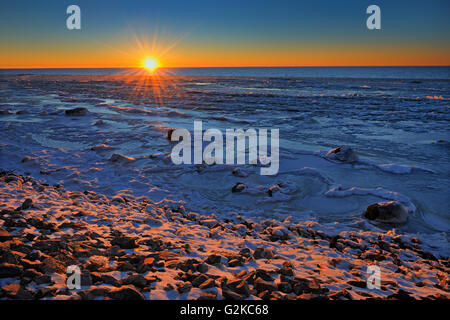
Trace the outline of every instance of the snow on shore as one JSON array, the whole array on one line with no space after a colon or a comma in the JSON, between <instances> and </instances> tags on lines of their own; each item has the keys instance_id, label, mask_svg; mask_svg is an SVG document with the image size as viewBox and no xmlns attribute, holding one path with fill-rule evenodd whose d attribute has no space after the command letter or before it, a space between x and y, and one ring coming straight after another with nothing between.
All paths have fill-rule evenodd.
<instances>
[{"instance_id":1,"label":"snow on shore","mask_svg":"<svg viewBox=\"0 0 450 320\"><path fill-rule=\"evenodd\" d=\"M339 224L319 224L314 221L292 222L288 217L282 221L253 219L236 215L227 219L221 219L213 214L206 216L185 209L182 202L166 200L155 202L123 192L109 198L104 195L90 191L69 191L58 185L50 186L30 178L2 171L0 177L0 299L268 299L288 299L449 298L448 286L449 258L430 253L430 247L419 238L371 227L372 231L364 231ZM66 267L77 264L83 271L81 290L69 290L66 286ZM377 265L381 271L381 289L368 289L366 285L366 270L369 265Z\"/></svg>"}]
</instances>

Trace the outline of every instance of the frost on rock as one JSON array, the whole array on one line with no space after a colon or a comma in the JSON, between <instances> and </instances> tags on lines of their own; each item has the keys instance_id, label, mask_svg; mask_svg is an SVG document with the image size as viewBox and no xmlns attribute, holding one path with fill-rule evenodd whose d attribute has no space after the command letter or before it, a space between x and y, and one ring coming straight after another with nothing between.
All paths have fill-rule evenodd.
<instances>
[{"instance_id":1,"label":"frost on rock","mask_svg":"<svg viewBox=\"0 0 450 320\"><path fill-rule=\"evenodd\" d=\"M358 161L358 157L351 147L348 146L348 145L344 145L337 148L330 150L325 156L326 159L333 160L337 160L343 162L349 163L353 163Z\"/></svg>"}]
</instances>

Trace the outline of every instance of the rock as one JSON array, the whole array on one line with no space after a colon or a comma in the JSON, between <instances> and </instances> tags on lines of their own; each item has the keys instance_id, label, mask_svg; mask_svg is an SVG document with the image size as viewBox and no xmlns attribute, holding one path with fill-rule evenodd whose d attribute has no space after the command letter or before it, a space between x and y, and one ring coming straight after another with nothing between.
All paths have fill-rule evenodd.
<instances>
[{"instance_id":1,"label":"rock","mask_svg":"<svg viewBox=\"0 0 450 320\"><path fill-rule=\"evenodd\" d=\"M232 172L233 175L239 177L244 177L242 178L248 177L248 173L244 170L238 167L236 168L234 168Z\"/></svg>"},{"instance_id":2,"label":"rock","mask_svg":"<svg viewBox=\"0 0 450 320\"><path fill-rule=\"evenodd\" d=\"M121 281L124 285L128 285L131 284L137 287L141 287L142 288L146 286L147 284L147 280L144 276L138 274L134 275L131 275Z\"/></svg>"},{"instance_id":3,"label":"rock","mask_svg":"<svg viewBox=\"0 0 450 320\"><path fill-rule=\"evenodd\" d=\"M116 245L123 249L130 249L137 248L138 246L135 239L130 237L125 236L121 235L123 236L116 236L111 242L112 245Z\"/></svg>"},{"instance_id":4,"label":"rock","mask_svg":"<svg viewBox=\"0 0 450 320\"><path fill-rule=\"evenodd\" d=\"M15 277L21 275L22 271L22 267L20 266L8 263L4 263L0 264L0 278L8 278Z\"/></svg>"},{"instance_id":5,"label":"rock","mask_svg":"<svg viewBox=\"0 0 450 320\"><path fill-rule=\"evenodd\" d=\"M33 295L27 290L19 284L15 283L13 284L6 285L2 287L2 290L8 298L22 300L28 300L33 299Z\"/></svg>"},{"instance_id":6,"label":"rock","mask_svg":"<svg viewBox=\"0 0 450 320\"><path fill-rule=\"evenodd\" d=\"M192 285L195 287L198 287L206 281L208 280L208 277L205 275L202 274L198 276L192 281Z\"/></svg>"},{"instance_id":7,"label":"rock","mask_svg":"<svg viewBox=\"0 0 450 320\"><path fill-rule=\"evenodd\" d=\"M207 264L205 263L201 263L197 265L197 268L198 272L202 273L206 273L207 272L209 268Z\"/></svg>"},{"instance_id":8,"label":"rock","mask_svg":"<svg viewBox=\"0 0 450 320\"><path fill-rule=\"evenodd\" d=\"M29 208L33 205L33 203L32 199L29 199L29 198L25 200L22 204L20 208L20 209L25 210Z\"/></svg>"},{"instance_id":9,"label":"rock","mask_svg":"<svg viewBox=\"0 0 450 320\"><path fill-rule=\"evenodd\" d=\"M210 278L209 279L202 283L199 287L201 289L205 289L215 287L217 286L214 279Z\"/></svg>"},{"instance_id":10,"label":"rock","mask_svg":"<svg viewBox=\"0 0 450 320\"><path fill-rule=\"evenodd\" d=\"M232 192L235 193L241 192L245 190L248 187L244 184L239 182L235 184L232 188Z\"/></svg>"},{"instance_id":11,"label":"rock","mask_svg":"<svg viewBox=\"0 0 450 320\"><path fill-rule=\"evenodd\" d=\"M135 158L126 156L116 153L114 153L110 158L109 160L112 162L119 162L124 163L131 162L136 160Z\"/></svg>"},{"instance_id":12,"label":"rock","mask_svg":"<svg viewBox=\"0 0 450 320\"><path fill-rule=\"evenodd\" d=\"M173 132L175 131L173 130L175 129L172 128L168 129L167 135L167 139L170 141L171 141Z\"/></svg>"},{"instance_id":13,"label":"rock","mask_svg":"<svg viewBox=\"0 0 450 320\"><path fill-rule=\"evenodd\" d=\"M272 228L271 235L271 239L272 241L283 240L287 240L294 237L293 234L285 227L283 226L280 226Z\"/></svg>"},{"instance_id":14,"label":"rock","mask_svg":"<svg viewBox=\"0 0 450 320\"><path fill-rule=\"evenodd\" d=\"M367 219L372 220L383 223L396 224L403 224L407 222L408 218L408 210L400 203L396 201L389 201L391 202L379 203L373 204L368 206L364 214Z\"/></svg>"},{"instance_id":15,"label":"rock","mask_svg":"<svg viewBox=\"0 0 450 320\"><path fill-rule=\"evenodd\" d=\"M344 145L337 148L330 150L325 157L326 159L335 160L336 160L347 163L353 163L358 161L358 157L354 151L349 146L345 145Z\"/></svg>"},{"instance_id":16,"label":"rock","mask_svg":"<svg viewBox=\"0 0 450 320\"><path fill-rule=\"evenodd\" d=\"M201 296L197 299L200 300L216 300L217 296L217 293L213 292L202 292Z\"/></svg>"},{"instance_id":17,"label":"rock","mask_svg":"<svg viewBox=\"0 0 450 320\"><path fill-rule=\"evenodd\" d=\"M269 248L265 248L261 246L258 246L255 250L253 254L254 258L257 259L262 259L264 258L269 259L273 258L273 251Z\"/></svg>"},{"instance_id":18,"label":"rock","mask_svg":"<svg viewBox=\"0 0 450 320\"><path fill-rule=\"evenodd\" d=\"M230 290L222 290L222 294L225 299L230 300L243 300L245 297L242 295L237 293Z\"/></svg>"},{"instance_id":19,"label":"rock","mask_svg":"<svg viewBox=\"0 0 450 320\"><path fill-rule=\"evenodd\" d=\"M68 116L83 116L87 114L88 112L89 111L85 108L81 107L76 107L78 108L70 109L65 110L65 114Z\"/></svg>"},{"instance_id":20,"label":"rock","mask_svg":"<svg viewBox=\"0 0 450 320\"><path fill-rule=\"evenodd\" d=\"M241 266L243 265L240 259L233 259L228 262L228 266L232 267Z\"/></svg>"},{"instance_id":21,"label":"rock","mask_svg":"<svg viewBox=\"0 0 450 320\"><path fill-rule=\"evenodd\" d=\"M118 246L113 246L109 248L108 251L109 256L114 257L120 257L126 255L126 254L127 253Z\"/></svg>"},{"instance_id":22,"label":"rock","mask_svg":"<svg viewBox=\"0 0 450 320\"><path fill-rule=\"evenodd\" d=\"M145 300L145 298L143 294L137 290L135 286L131 285L124 285L118 288L114 288L108 293L108 297L109 297L116 300Z\"/></svg>"},{"instance_id":23,"label":"rock","mask_svg":"<svg viewBox=\"0 0 450 320\"><path fill-rule=\"evenodd\" d=\"M121 286L121 281L117 279L111 275L106 274L102 274L100 279L104 284L108 284L117 287Z\"/></svg>"},{"instance_id":24,"label":"rock","mask_svg":"<svg viewBox=\"0 0 450 320\"><path fill-rule=\"evenodd\" d=\"M85 300L93 300L97 298L98 297L104 297L109 295L111 291L111 289L107 287L93 287L95 288L91 288L79 291L78 293L84 301Z\"/></svg>"},{"instance_id":25,"label":"rock","mask_svg":"<svg viewBox=\"0 0 450 320\"><path fill-rule=\"evenodd\" d=\"M222 257L218 255L213 254L209 256L208 256L206 260L204 261L207 263L211 265L216 265L221 263L221 261Z\"/></svg>"},{"instance_id":26,"label":"rock","mask_svg":"<svg viewBox=\"0 0 450 320\"><path fill-rule=\"evenodd\" d=\"M288 293L292 292L293 289L292 286L289 282L280 282L278 285L278 289L282 292L284 293Z\"/></svg>"},{"instance_id":27,"label":"rock","mask_svg":"<svg viewBox=\"0 0 450 320\"><path fill-rule=\"evenodd\" d=\"M273 185L275 186L271 186L268 190L267 192L269 196L269 197L273 197L273 196L275 193L280 191L281 187L278 185Z\"/></svg>"},{"instance_id":28,"label":"rock","mask_svg":"<svg viewBox=\"0 0 450 320\"><path fill-rule=\"evenodd\" d=\"M248 248L244 248L240 250L239 253L242 256L248 258L251 256L251 250Z\"/></svg>"},{"instance_id":29,"label":"rock","mask_svg":"<svg viewBox=\"0 0 450 320\"><path fill-rule=\"evenodd\" d=\"M12 239L13 237L10 233L3 229L0 229L0 242L4 242Z\"/></svg>"},{"instance_id":30,"label":"rock","mask_svg":"<svg viewBox=\"0 0 450 320\"><path fill-rule=\"evenodd\" d=\"M261 278L257 278L254 283L255 289L256 289L258 293L268 290L270 292L279 290L278 289L278 287L274 284L267 281L262 280Z\"/></svg>"},{"instance_id":31,"label":"rock","mask_svg":"<svg viewBox=\"0 0 450 320\"><path fill-rule=\"evenodd\" d=\"M49 284L53 283L53 282L50 275L42 275L37 277L33 280L38 284Z\"/></svg>"},{"instance_id":32,"label":"rock","mask_svg":"<svg viewBox=\"0 0 450 320\"><path fill-rule=\"evenodd\" d=\"M227 287L232 291L240 295L247 297L251 295L251 292L248 285L246 281L240 279L236 279L238 280L231 281L226 284Z\"/></svg>"},{"instance_id":33,"label":"rock","mask_svg":"<svg viewBox=\"0 0 450 320\"><path fill-rule=\"evenodd\" d=\"M45 274L50 274L55 272L60 273L64 273L66 272L66 268L64 264L54 258L50 256L49 256L42 260L42 264L39 265L39 271Z\"/></svg>"},{"instance_id":34,"label":"rock","mask_svg":"<svg viewBox=\"0 0 450 320\"><path fill-rule=\"evenodd\" d=\"M177 284L177 290L180 294L188 292L192 289L192 284L189 282L184 282L186 283L181 283Z\"/></svg>"}]
</instances>

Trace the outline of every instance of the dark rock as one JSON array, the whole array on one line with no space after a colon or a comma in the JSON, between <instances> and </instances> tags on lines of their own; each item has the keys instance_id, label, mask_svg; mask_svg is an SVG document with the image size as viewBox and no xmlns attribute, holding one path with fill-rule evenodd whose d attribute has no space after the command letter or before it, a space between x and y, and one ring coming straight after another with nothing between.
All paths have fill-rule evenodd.
<instances>
[{"instance_id":1,"label":"dark rock","mask_svg":"<svg viewBox=\"0 0 450 320\"><path fill-rule=\"evenodd\" d=\"M267 281L262 280L261 278L257 278L254 283L255 289L256 289L258 293L268 290L269 292L276 291L278 290L277 286L273 283L271 283Z\"/></svg>"},{"instance_id":2,"label":"dark rock","mask_svg":"<svg viewBox=\"0 0 450 320\"><path fill-rule=\"evenodd\" d=\"M8 298L22 300L28 300L33 299L33 295L27 290L19 284L10 284L2 287L2 290Z\"/></svg>"},{"instance_id":3,"label":"dark rock","mask_svg":"<svg viewBox=\"0 0 450 320\"><path fill-rule=\"evenodd\" d=\"M121 281L124 285L128 285L131 284L137 287L141 287L142 288L146 286L147 284L147 280L144 276L138 274L134 275L131 275Z\"/></svg>"},{"instance_id":4,"label":"dark rock","mask_svg":"<svg viewBox=\"0 0 450 320\"><path fill-rule=\"evenodd\" d=\"M232 267L241 266L243 265L240 259L233 259L228 262L228 266Z\"/></svg>"},{"instance_id":5,"label":"dark rock","mask_svg":"<svg viewBox=\"0 0 450 320\"><path fill-rule=\"evenodd\" d=\"M293 289L291 284L288 282L281 282L278 284L278 288L281 292L288 293L292 292Z\"/></svg>"},{"instance_id":6,"label":"dark rock","mask_svg":"<svg viewBox=\"0 0 450 320\"><path fill-rule=\"evenodd\" d=\"M81 107L76 107L78 108L70 109L65 110L65 114L69 116L83 116L87 114L88 112L89 111L85 108Z\"/></svg>"},{"instance_id":7,"label":"dark rock","mask_svg":"<svg viewBox=\"0 0 450 320\"><path fill-rule=\"evenodd\" d=\"M197 265L197 268L198 272L202 273L206 273L207 272L209 268L207 264L205 263L201 263Z\"/></svg>"},{"instance_id":8,"label":"dark rock","mask_svg":"<svg viewBox=\"0 0 450 320\"><path fill-rule=\"evenodd\" d=\"M205 262L211 265L216 265L221 263L221 261L222 257L219 255L213 254L209 256L208 256Z\"/></svg>"},{"instance_id":9,"label":"dark rock","mask_svg":"<svg viewBox=\"0 0 450 320\"><path fill-rule=\"evenodd\" d=\"M25 210L31 207L32 207L33 203L32 199L27 198L22 204L20 208L20 209Z\"/></svg>"},{"instance_id":10,"label":"dark rock","mask_svg":"<svg viewBox=\"0 0 450 320\"><path fill-rule=\"evenodd\" d=\"M337 148L330 150L325 157L327 159L333 160L337 160L342 162L349 163L357 162L358 161L358 157L354 151L349 146L345 145L344 145Z\"/></svg>"},{"instance_id":11,"label":"dark rock","mask_svg":"<svg viewBox=\"0 0 450 320\"><path fill-rule=\"evenodd\" d=\"M201 289L205 289L215 287L217 286L214 279L210 278L209 279L202 283L199 287Z\"/></svg>"},{"instance_id":12,"label":"dark rock","mask_svg":"<svg viewBox=\"0 0 450 320\"><path fill-rule=\"evenodd\" d=\"M130 249L137 248L138 246L135 239L130 237L124 236L116 236L111 242L112 245L116 245L123 249Z\"/></svg>"},{"instance_id":13,"label":"dark rock","mask_svg":"<svg viewBox=\"0 0 450 320\"><path fill-rule=\"evenodd\" d=\"M10 233L3 229L0 229L0 242L4 242L12 239L13 237Z\"/></svg>"},{"instance_id":14,"label":"dark rock","mask_svg":"<svg viewBox=\"0 0 450 320\"><path fill-rule=\"evenodd\" d=\"M246 281L240 279L236 279L238 280L231 281L226 284L226 287L230 289L232 291L246 297L250 296L251 294L248 284L247 285Z\"/></svg>"},{"instance_id":15,"label":"dark rock","mask_svg":"<svg viewBox=\"0 0 450 320\"><path fill-rule=\"evenodd\" d=\"M247 188L248 187L244 184L239 182L235 184L232 188L232 192L235 193L241 192Z\"/></svg>"},{"instance_id":16,"label":"dark rock","mask_svg":"<svg viewBox=\"0 0 450 320\"><path fill-rule=\"evenodd\" d=\"M239 253L240 255L245 257L247 258L251 256L251 250L248 248L244 248L242 249L241 249Z\"/></svg>"},{"instance_id":17,"label":"dark rock","mask_svg":"<svg viewBox=\"0 0 450 320\"><path fill-rule=\"evenodd\" d=\"M256 259L260 259L264 258L269 259L273 258L273 251L269 248L265 248L261 246L260 246L256 248L253 254L254 258Z\"/></svg>"},{"instance_id":18,"label":"dark rock","mask_svg":"<svg viewBox=\"0 0 450 320\"><path fill-rule=\"evenodd\" d=\"M0 278L6 278L15 277L21 275L22 271L22 267L20 266L7 263L4 263L0 264Z\"/></svg>"},{"instance_id":19,"label":"dark rock","mask_svg":"<svg viewBox=\"0 0 450 320\"><path fill-rule=\"evenodd\" d=\"M389 201L391 202L379 203L373 204L368 206L364 214L365 217L370 220L374 220L378 222L393 224L403 224L407 222L408 218L408 210L400 203L396 201Z\"/></svg>"},{"instance_id":20,"label":"dark rock","mask_svg":"<svg viewBox=\"0 0 450 320\"><path fill-rule=\"evenodd\" d=\"M180 294L188 292L192 289L192 284L189 282L184 282L186 283L181 283L177 284L177 290Z\"/></svg>"},{"instance_id":21,"label":"dark rock","mask_svg":"<svg viewBox=\"0 0 450 320\"><path fill-rule=\"evenodd\" d=\"M208 277L206 275L202 274L198 276L192 281L192 285L195 287L199 287L202 284L207 280L208 280Z\"/></svg>"},{"instance_id":22,"label":"dark rock","mask_svg":"<svg viewBox=\"0 0 450 320\"><path fill-rule=\"evenodd\" d=\"M132 285L125 285L118 288L114 288L108 293L108 297L109 297L116 300L145 300L145 299L144 295L140 292Z\"/></svg>"},{"instance_id":23,"label":"dark rock","mask_svg":"<svg viewBox=\"0 0 450 320\"><path fill-rule=\"evenodd\" d=\"M97 288L91 288L79 291L78 293L84 301L85 300L93 300L97 298L98 297L104 297L109 295L111 291L111 289L106 287L101 287Z\"/></svg>"},{"instance_id":24,"label":"dark rock","mask_svg":"<svg viewBox=\"0 0 450 320\"><path fill-rule=\"evenodd\" d=\"M243 300L245 297L242 295L232 291L228 290L222 290L222 294L225 299L228 300Z\"/></svg>"},{"instance_id":25,"label":"dark rock","mask_svg":"<svg viewBox=\"0 0 450 320\"><path fill-rule=\"evenodd\" d=\"M202 292L201 296L197 299L200 300L216 300L217 296L218 295L214 292Z\"/></svg>"}]
</instances>

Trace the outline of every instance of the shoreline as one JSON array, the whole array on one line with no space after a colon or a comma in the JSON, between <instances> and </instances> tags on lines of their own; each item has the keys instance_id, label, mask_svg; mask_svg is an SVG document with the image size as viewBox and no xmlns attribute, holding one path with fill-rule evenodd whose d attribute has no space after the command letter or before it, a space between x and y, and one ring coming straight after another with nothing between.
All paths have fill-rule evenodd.
<instances>
[{"instance_id":1,"label":"shoreline","mask_svg":"<svg viewBox=\"0 0 450 320\"><path fill-rule=\"evenodd\" d=\"M449 258L433 254L421 239L392 230L381 232L324 226L314 221L291 222L288 218L282 221L271 219L257 221L237 215L221 220L213 214L207 216L187 211L180 202L165 199L159 202L124 194L109 198L104 195L90 191L67 191L63 187L42 184L31 178L0 170L0 299L213 299L274 299L278 300L313 299L449 299L450 294L448 290ZM70 265L78 265L82 271L82 289L69 290L66 285L66 268ZM371 265L379 266L381 273L381 289L367 289L367 268Z\"/></svg>"}]
</instances>

